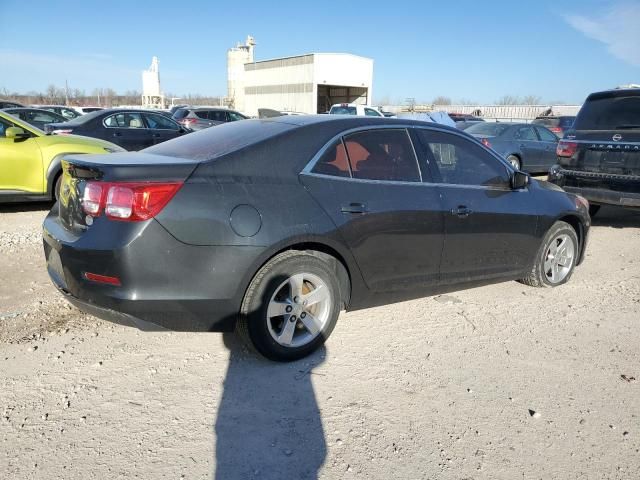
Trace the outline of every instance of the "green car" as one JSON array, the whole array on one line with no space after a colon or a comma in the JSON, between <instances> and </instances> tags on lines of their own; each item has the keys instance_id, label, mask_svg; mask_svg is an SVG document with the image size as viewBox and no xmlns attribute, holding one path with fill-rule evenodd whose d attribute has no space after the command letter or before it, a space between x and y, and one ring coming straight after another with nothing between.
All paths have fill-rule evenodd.
<instances>
[{"instance_id":1,"label":"green car","mask_svg":"<svg viewBox=\"0 0 640 480\"><path fill-rule=\"evenodd\" d=\"M0 203L39 200L50 200L58 198L59 182L61 171L61 160L65 155L90 153L99 154L125 151L120 147L104 140L72 135L48 135L40 129L30 125L7 113L0 111Z\"/></svg>"}]
</instances>

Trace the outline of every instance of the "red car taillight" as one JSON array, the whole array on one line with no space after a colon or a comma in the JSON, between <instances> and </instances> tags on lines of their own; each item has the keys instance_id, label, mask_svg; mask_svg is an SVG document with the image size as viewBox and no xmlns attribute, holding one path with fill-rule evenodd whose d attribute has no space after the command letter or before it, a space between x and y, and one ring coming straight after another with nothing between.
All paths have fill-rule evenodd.
<instances>
[{"instance_id":1,"label":"red car taillight","mask_svg":"<svg viewBox=\"0 0 640 480\"><path fill-rule=\"evenodd\" d=\"M178 120L178 123L187 127L193 123L197 123L197 119L193 118L186 118Z\"/></svg>"},{"instance_id":2,"label":"red car taillight","mask_svg":"<svg viewBox=\"0 0 640 480\"><path fill-rule=\"evenodd\" d=\"M557 146L556 152L557 156L562 157L572 157L576 152L579 145L575 142L570 142L561 140Z\"/></svg>"},{"instance_id":3,"label":"red car taillight","mask_svg":"<svg viewBox=\"0 0 640 480\"><path fill-rule=\"evenodd\" d=\"M549 130L557 134L562 133L562 128L560 127L550 127Z\"/></svg>"},{"instance_id":4,"label":"red car taillight","mask_svg":"<svg viewBox=\"0 0 640 480\"><path fill-rule=\"evenodd\" d=\"M482 144L489 148L491 148L491 144L488 140L487 138L482 138L481 141Z\"/></svg>"},{"instance_id":5,"label":"red car taillight","mask_svg":"<svg viewBox=\"0 0 640 480\"><path fill-rule=\"evenodd\" d=\"M103 211L108 218L123 221L140 221L147 220L157 215L162 210L184 184L182 182L162 183L153 183L105 182L89 181L86 185L81 202L83 210L86 214L95 217L100 216Z\"/></svg>"}]
</instances>

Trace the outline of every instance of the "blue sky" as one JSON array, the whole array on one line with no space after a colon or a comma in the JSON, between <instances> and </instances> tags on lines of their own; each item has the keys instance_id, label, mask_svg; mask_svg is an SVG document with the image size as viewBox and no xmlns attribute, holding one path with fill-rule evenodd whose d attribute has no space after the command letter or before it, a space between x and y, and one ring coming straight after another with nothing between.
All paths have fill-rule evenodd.
<instances>
[{"instance_id":1,"label":"blue sky","mask_svg":"<svg viewBox=\"0 0 640 480\"><path fill-rule=\"evenodd\" d=\"M256 59L263 59L313 52L347 52L374 58L374 100L402 101L409 96L425 102L439 95L488 103L504 95L539 95L546 101L581 102L588 93L626 83L640 83L640 0L490 1L394 1L252 2L173 1L138 2L115 0L107 2L64 0L37 2L0 0L0 87L13 91L44 90L50 84L84 89L88 93L96 87L110 87L120 92L141 88L141 70L149 66L153 54L159 57L163 91L182 95L187 93L226 94L226 50L250 34L257 40Z\"/></svg>"}]
</instances>

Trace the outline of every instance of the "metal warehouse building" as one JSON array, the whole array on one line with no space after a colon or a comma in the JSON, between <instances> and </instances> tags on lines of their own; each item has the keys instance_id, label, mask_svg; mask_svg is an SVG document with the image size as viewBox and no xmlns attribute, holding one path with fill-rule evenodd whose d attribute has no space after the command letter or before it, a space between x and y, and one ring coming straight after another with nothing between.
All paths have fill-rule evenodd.
<instances>
[{"instance_id":1,"label":"metal warehouse building","mask_svg":"<svg viewBox=\"0 0 640 480\"><path fill-rule=\"evenodd\" d=\"M258 115L258 108L268 108L276 110L306 113L320 113L328 111L331 105L337 103L353 103L370 105L372 96L373 60L368 58L345 53L315 53L254 62L254 40L249 36L245 45L238 45L228 51L228 98L234 108L252 116Z\"/></svg>"}]
</instances>

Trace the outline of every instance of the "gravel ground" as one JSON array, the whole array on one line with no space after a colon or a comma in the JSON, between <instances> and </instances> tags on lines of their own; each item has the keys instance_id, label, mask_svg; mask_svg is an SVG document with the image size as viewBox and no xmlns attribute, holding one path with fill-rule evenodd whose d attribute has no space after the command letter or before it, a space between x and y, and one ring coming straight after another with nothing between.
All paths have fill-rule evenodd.
<instances>
[{"instance_id":1,"label":"gravel ground","mask_svg":"<svg viewBox=\"0 0 640 480\"><path fill-rule=\"evenodd\" d=\"M146 333L96 320L67 305L49 283L43 264L39 230L47 205L0 207L0 479L44 479L131 478L204 479L352 479L550 479L637 479L640 471L640 264L640 214L604 208L595 220L587 257L568 285L555 289L534 289L512 282L342 315L326 348L307 359L291 364L275 364L248 354L230 334Z\"/></svg>"}]
</instances>

